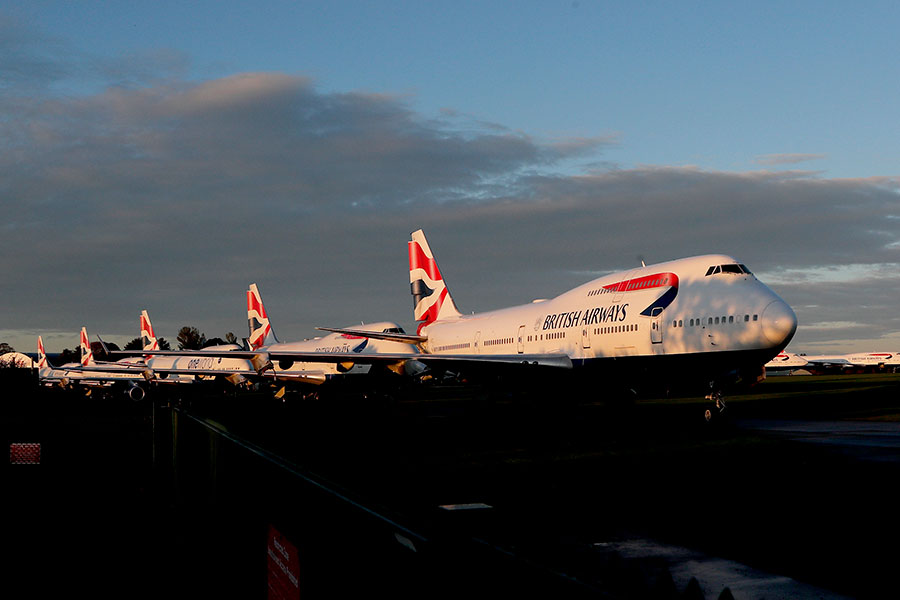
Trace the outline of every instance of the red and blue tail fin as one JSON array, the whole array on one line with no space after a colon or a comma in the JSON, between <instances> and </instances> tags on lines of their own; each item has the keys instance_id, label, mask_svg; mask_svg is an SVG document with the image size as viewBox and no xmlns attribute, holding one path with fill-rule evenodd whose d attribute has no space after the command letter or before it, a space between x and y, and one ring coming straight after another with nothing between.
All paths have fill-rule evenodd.
<instances>
[{"instance_id":1,"label":"red and blue tail fin","mask_svg":"<svg viewBox=\"0 0 900 600\"><path fill-rule=\"evenodd\" d=\"M93 354L86 329L86 327L82 327L81 332L80 348L81 350L81 365L84 366L95 365Z\"/></svg>"},{"instance_id":2,"label":"red and blue tail fin","mask_svg":"<svg viewBox=\"0 0 900 600\"><path fill-rule=\"evenodd\" d=\"M159 343L157 338L155 337L149 315L147 310L143 310L140 316L140 336L142 344L142 349L145 351L159 350Z\"/></svg>"},{"instance_id":3,"label":"red and blue tail fin","mask_svg":"<svg viewBox=\"0 0 900 600\"><path fill-rule=\"evenodd\" d=\"M249 340L250 348L256 350L263 346L267 346L278 342L267 316L258 288L257 284L251 284L247 292L247 312L249 329L250 333Z\"/></svg>"},{"instance_id":4,"label":"red and blue tail fin","mask_svg":"<svg viewBox=\"0 0 900 600\"><path fill-rule=\"evenodd\" d=\"M44 347L41 336L38 336L37 346L38 358L38 368L41 369L50 368L50 367Z\"/></svg>"},{"instance_id":5,"label":"red and blue tail fin","mask_svg":"<svg viewBox=\"0 0 900 600\"><path fill-rule=\"evenodd\" d=\"M442 276L422 230L417 230L411 234L411 240L408 244L410 281L411 291L414 301L414 319L420 322L418 330L436 321L461 316L445 284Z\"/></svg>"}]
</instances>

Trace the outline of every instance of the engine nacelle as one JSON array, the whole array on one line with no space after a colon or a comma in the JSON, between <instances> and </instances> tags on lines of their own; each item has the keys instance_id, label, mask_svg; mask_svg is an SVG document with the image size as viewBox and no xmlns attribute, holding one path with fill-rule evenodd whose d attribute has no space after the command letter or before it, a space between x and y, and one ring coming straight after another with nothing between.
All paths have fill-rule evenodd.
<instances>
[{"instance_id":1,"label":"engine nacelle","mask_svg":"<svg viewBox=\"0 0 900 600\"><path fill-rule=\"evenodd\" d=\"M137 385L133 385L128 389L127 393L130 399L136 402L144 399L146 395L145 389Z\"/></svg>"}]
</instances>

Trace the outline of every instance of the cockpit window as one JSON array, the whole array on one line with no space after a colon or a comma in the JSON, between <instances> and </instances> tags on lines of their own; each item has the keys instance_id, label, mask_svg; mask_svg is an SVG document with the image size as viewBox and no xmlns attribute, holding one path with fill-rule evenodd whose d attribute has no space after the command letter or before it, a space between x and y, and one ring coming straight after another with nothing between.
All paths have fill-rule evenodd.
<instances>
[{"instance_id":1,"label":"cockpit window","mask_svg":"<svg viewBox=\"0 0 900 600\"><path fill-rule=\"evenodd\" d=\"M740 274L746 274L753 275L743 264L727 264L725 265L718 265L710 266L705 276L708 276L721 273Z\"/></svg>"},{"instance_id":2,"label":"cockpit window","mask_svg":"<svg viewBox=\"0 0 900 600\"><path fill-rule=\"evenodd\" d=\"M404 334L405 332L402 327L391 327L383 329L383 333L393 333Z\"/></svg>"}]
</instances>

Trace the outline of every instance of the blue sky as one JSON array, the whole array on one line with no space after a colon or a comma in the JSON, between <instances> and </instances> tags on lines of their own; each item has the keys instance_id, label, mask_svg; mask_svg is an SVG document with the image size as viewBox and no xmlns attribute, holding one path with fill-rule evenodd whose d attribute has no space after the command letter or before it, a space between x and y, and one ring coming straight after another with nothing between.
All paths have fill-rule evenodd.
<instances>
[{"instance_id":1,"label":"blue sky","mask_svg":"<svg viewBox=\"0 0 900 600\"><path fill-rule=\"evenodd\" d=\"M36 332L67 347L82 324L113 339L130 339L140 309L149 309L159 331L194 323L211 336L241 330L242 286L256 279L268 304L282 305L285 340L312 335L312 327L388 318L410 327L403 252L409 230L425 227L447 273L457 252L456 301L475 311L557 294L587 273L626 267L639 255L653 261L706 252L733 253L770 281L797 310L801 325L791 349L811 351L900 350L900 321L893 318L900 231L897 205L900 173L900 35L900 4L800 3L423 2L115 3L33 2L0 9L0 64L8 75L0 86L0 121L7 159L0 161L0 202L10 207L6 240L23 246L45 244L20 264L0 267L4 281L19 281L0 316L0 340L28 349ZM572 236L571 207L585 215L579 233L592 236L568 271L560 273L560 240ZM468 265L485 254L496 256L497 268L489 277ZM353 286L365 288L372 314L360 314ZM542 256L522 265L520 241ZM534 202L550 208L543 219L532 218ZM466 210L483 215L478 225L460 217ZM364 258L383 258L383 264L360 266ZM58 256L68 247L81 247L76 256ZM96 309L75 310L85 297ZM193 273L203 287L187 287Z\"/></svg>"},{"instance_id":2,"label":"blue sky","mask_svg":"<svg viewBox=\"0 0 900 600\"><path fill-rule=\"evenodd\" d=\"M426 117L447 109L544 138L613 136L618 144L605 153L619 165L692 165L721 170L751 169L771 165L773 156L810 157L803 163L832 177L862 177L889 173L900 161L900 126L894 100L900 96L899 38L900 4L875 1L859 5L846 2L679 3L543 2L335 2L214 3L208 2L111 3L32 2L9 12L89 59L112 59L171 52L187 79L200 81L240 72L273 71L310 76L322 92L363 91L401 96Z\"/></svg>"}]
</instances>

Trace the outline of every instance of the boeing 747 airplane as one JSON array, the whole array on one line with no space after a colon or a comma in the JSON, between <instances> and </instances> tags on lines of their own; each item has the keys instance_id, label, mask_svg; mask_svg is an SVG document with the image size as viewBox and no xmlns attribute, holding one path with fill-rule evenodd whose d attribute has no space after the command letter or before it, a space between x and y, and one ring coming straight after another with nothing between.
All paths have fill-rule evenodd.
<instances>
[{"instance_id":1,"label":"boeing 747 airplane","mask_svg":"<svg viewBox=\"0 0 900 600\"><path fill-rule=\"evenodd\" d=\"M418 229L408 242L410 283L418 329L415 335L376 334L355 329L319 328L329 331L405 342L416 345L422 351L414 360L433 368L523 367L544 366L555 372L581 375L599 397L619 385L631 388L667 388L681 384L702 384L722 411L721 389L733 380L756 381L763 375L763 366L786 346L796 331L797 319L791 307L731 256L715 254L685 258L606 275L550 299L488 312L465 315L457 308L423 232ZM372 355L371 360L390 360L390 356ZM710 419L716 412L710 408L706 416Z\"/></svg>"},{"instance_id":2,"label":"boeing 747 airplane","mask_svg":"<svg viewBox=\"0 0 900 600\"><path fill-rule=\"evenodd\" d=\"M408 370L415 367L406 360L418 353L407 344L342 333L334 333L298 342L279 342L271 325L256 284L251 284L247 292L247 314L249 330L248 349L236 347L209 347L194 351L169 351L153 350L146 362L146 369L157 382L172 376L223 377L234 383L243 383L251 379L301 383L319 385L331 379L358 373L369 373L373 361L356 360L372 353L388 353L400 357L389 361L378 361L378 365L390 370ZM401 335L404 331L394 322L379 322L361 325L361 329L373 333L390 333ZM322 359L323 355L341 355L341 360ZM112 352L112 354L136 355L137 351Z\"/></svg>"}]
</instances>

